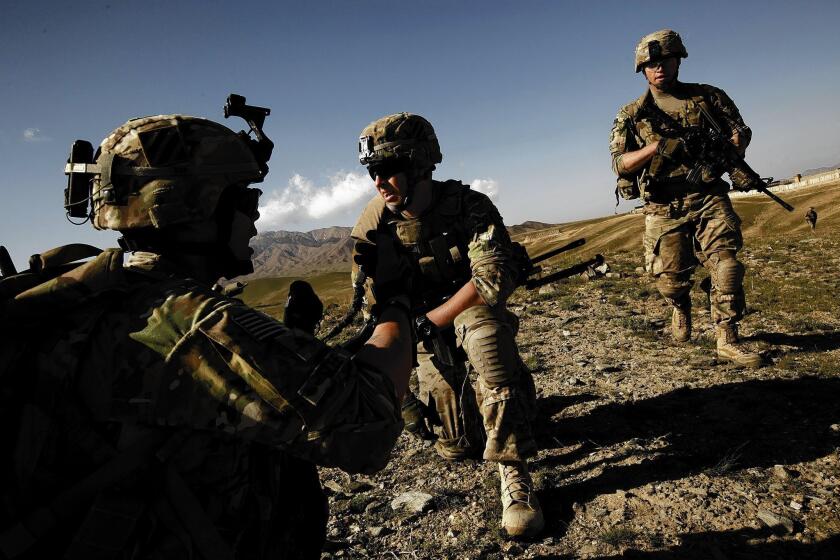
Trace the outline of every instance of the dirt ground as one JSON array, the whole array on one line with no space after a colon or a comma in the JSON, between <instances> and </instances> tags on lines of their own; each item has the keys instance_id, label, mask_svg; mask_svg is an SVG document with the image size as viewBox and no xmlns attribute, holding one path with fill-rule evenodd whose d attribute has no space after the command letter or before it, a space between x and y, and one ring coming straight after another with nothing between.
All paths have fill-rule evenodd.
<instances>
[{"instance_id":1,"label":"dirt ground","mask_svg":"<svg viewBox=\"0 0 840 560\"><path fill-rule=\"evenodd\" d=\"M754 371L716 362L706 295L697 286L705 273L700 269L693 293L695 330L691 342L678 346L669 339L669 311L648 277L640 272L641 254L626 252L605 255L614 277L561 282L554 293L517 292L509 305L523 319L519 341L524 360L533 370L538 391L539 419L535 427L541 451L530 463L547 520L544 533L530 542L510 541L500 534L499 482L495 465L477 461L449 463L438 457L428 443L403 433L389 465L374 476L349 476L336 470L321 470L331 509L328 549L322 558L534 558L775 559L840 558L840 303L840 234L820 233L748 241L741 257L748 269L745 285L749 310L741 329L750 344L763 351L770 365ZM414 490L432 496L422 513L395 512L390 503L395 497Z\"/></svg>"}]
</instances>

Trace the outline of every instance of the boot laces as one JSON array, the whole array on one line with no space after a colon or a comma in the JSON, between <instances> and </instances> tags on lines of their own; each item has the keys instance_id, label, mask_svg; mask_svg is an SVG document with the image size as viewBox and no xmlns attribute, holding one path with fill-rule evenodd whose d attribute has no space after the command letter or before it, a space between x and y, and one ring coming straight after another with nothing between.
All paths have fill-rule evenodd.
<instances>
[{"instance_id":1,"label":"boot laces","mask_svg":"<svg viewBox=\"0 0 840 560\"><path fill-rule=\"evenodd\" d=\"M521 503L533 509L535 509L531 502L531 497L533 492L531 478L525 470L516 465L503 465L502 478L502 491L503 495L507 495L512 503Z\"/></svg>"}]
</instances>

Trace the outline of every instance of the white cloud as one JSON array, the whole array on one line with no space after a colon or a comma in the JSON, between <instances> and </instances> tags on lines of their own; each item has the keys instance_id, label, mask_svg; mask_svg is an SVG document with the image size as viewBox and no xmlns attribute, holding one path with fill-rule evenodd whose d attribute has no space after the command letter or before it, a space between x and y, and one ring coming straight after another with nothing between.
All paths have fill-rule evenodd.
<instances>
[{"instance_id":1,"label":"white cloud","mask_svg":"<svg viewBox=\"0 0 840 560\"><path fill-rule=\"evenodd\" d=\"M489 179L474 179L470 184L471 189L482 193L488 196L490 199L495 201L498 197L499 193L499 185L496 180L487 178Z\"/></svg>"},{"instance_id":2,"label":"white cloud","mask_svg":"<svg viewBox=\"0 0 840 560\"><path fill-rule=\"evenodd\" d=\"M259 225L263 228L285 228L290 224L322 219L341 214L357 207L374 194L372 182L367 174L342 172L329 177L327 185L316 186L310 179L297 174L291 177L286 187L276 189L263 195L259 210L261 215Z\"/></svg>"},{"instance_id":3,"label":"white cloud","mask_svg":"<svg viewBox=\"0 0 840 560\"><path fill-rule=\"evenodd\" d=\"M39 128L27 128L22 132L23 140L26 142L34 143L35 142L42 142L52 140L43 134Z\"/></svg>"}]
</instances>

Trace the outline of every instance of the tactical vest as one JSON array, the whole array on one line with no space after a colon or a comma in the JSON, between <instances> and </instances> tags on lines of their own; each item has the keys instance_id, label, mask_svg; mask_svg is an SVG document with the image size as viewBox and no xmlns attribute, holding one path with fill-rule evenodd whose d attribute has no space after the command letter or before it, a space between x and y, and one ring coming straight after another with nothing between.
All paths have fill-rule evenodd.
<instances>
[{"instance_id":1,"label":"tactical vest","mask_svg":"<svg viewBox=\"0 0 840 560\"><path fill-rule=\"evenodd\" d=\"M674 196L687 194L708 188L708 186L687 184L686 177L691 169L685 162L677 161L656 154L645 167L635 181L639 196L646 201L660 197L667 199ZM680 132L674 127L668 125L667 120L649 117L644 113L657 110L652 95L649 90L625 108L630 117L627 134L631 134L637 150L664 137L674 138L680 136ZM666 114L685 128L702 126L702 117L698 107L702 107L718 118L719 114L711 102L707 93L700 84L682 84L687 95L684 106L677 115ZM628 179L618 185L619 192L632 191L634 187L628 185ZM710 183L720 182L720 175L713 177L704 177L704 182ZM719 118L720 122L727 123L726 119Z\"/></svg>"},{"instance_id":2,"label":"tactical vest","mask_svg":"<svg viewBox=\"0 0 840 560\"><path fill-rule=\"evenodd\" d=\"M384 220L402 246L412 255L416 270L414 292L428 307L434 307L452 295L472 277L468 255L468 247L471 237L466 228L464 212L466 197L470 187L454 180L441 183L436 181L434 187L437 192L437 199L431 208L419 218L407 219L392 214Z\"/></svg>"}]
</instances>

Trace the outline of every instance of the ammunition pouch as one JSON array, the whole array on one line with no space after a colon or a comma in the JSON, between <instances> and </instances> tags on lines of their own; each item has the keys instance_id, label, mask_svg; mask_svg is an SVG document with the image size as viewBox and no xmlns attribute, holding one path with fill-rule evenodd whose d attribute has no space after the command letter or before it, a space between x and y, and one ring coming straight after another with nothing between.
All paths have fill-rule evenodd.
<instances>
[{"instance_id":1,"label":"ammunition pouch","mask_svg":"<svg viewBox=\"0 0 840 560\"><path fill-rule=\"evenodd\" d=\"M616 200L617 204L619 194L623 200L634 200L640 198L641 194L638 181L635 177L633 180L623 177L618 177L616 185Z\"/></svg>"}]
</instances>

